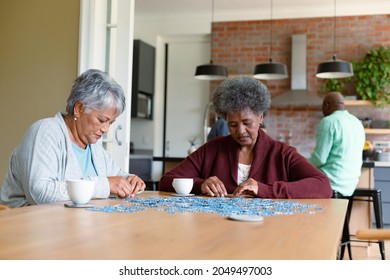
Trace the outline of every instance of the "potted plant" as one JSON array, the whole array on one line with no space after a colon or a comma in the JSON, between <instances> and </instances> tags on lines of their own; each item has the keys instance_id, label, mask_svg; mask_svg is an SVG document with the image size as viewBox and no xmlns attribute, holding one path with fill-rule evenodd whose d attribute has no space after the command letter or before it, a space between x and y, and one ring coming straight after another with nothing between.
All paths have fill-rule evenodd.
<instances>
[{"instance_id":1,"label":"potted plant","mask_svg":"<svg viewBox=\"0 0 390 280\"><path fill-rule=\"evenodd\" d=\"M343 79L326 79L324 83L322 84L321 88L321 92L324 93L337 91L335 92L343 92L344 84Z\"/></svg>"},{"instance_id":2,"label":"potted plant","mask_svg":"<svg viewBox=\"0 0 390 280\"><path fill-rule=\"evenodd\" d=\"M386 47L381 46L368 52L359 62L354 64L354 78L353 78L357 93L361 96L363 100L370 100L375 105L379 106L385 104L390 104L390 46Z\"/></svg>"},{"instance_id":3,"label":"potted plant","mask_svg":"<svg viewBox=\"0 0 390 280\"><path fill-rule=\"evenodd\" d=\"M346 79L326 79L321 88L321 92L338 91L344 94L348 91L351 91L351 87L363 100L370 100L374 105L379 106L386 104L390 104L390 46L386 47L380 46L375 49L368 51L362 59L356 62L352 62L354 70L354 76Z\"/></svg>"}]
</instances>

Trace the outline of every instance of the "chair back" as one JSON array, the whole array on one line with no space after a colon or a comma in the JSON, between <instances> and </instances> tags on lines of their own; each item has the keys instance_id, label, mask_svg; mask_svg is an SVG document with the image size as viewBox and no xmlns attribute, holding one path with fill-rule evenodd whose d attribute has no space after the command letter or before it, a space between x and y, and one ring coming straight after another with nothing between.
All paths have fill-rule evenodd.
<instances>
[{"instance_id":1,"label":"chair back","mask_svg":"<svg viewBox=\"0 0 390 280\"><path fill-rule=\"evenodd\" d=\"M366 240L390 240L390 229L377 229L373 228L375 229L358 229L356 233L356 237L357 239Z\"/></svg>"}]
</instances>

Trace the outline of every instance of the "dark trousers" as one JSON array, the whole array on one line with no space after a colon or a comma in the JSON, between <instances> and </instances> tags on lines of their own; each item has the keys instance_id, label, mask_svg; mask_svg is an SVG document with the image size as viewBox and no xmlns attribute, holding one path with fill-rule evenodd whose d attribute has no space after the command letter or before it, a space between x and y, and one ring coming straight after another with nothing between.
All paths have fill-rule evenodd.
<instances>
[{"instance_id":1,"label":"dark trousers","mask_svg":"<svg viewBox=\"0 0 390 280\"><path fill-rule=\"evenodd\" d=\"M343 195L337 191L333 190L333 193L332 198L343 199L347 199L350 197L346 196Z\"/></svg>"}]
</instances>

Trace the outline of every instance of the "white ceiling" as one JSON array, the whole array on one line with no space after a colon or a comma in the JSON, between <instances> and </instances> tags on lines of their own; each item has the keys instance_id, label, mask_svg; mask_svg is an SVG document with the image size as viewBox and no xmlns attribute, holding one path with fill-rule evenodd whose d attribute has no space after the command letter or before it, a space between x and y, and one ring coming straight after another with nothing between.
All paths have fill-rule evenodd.
<instances>
[{"instance_id":1,"label":"white ceiling","mask_svg":"<svg viewBox=\"0 0 390 280\"><path fill-rule=\"evenodd\" d=\"M197 19L199 20L207 18L214 21L251 20L260 19L270 19L271 15L271 0L214 0L214 15L212 15L212 0L135 0L135 20L171 20L175 18L180 19L186 18L190 20ZM329 16L334 16L335 11L334 6L335 0L273 0L272 18L291 18ZM382 14L386 14L390 13L390 0L337 0L336 5L336 15Z\"/></svg>"}]
</instances>

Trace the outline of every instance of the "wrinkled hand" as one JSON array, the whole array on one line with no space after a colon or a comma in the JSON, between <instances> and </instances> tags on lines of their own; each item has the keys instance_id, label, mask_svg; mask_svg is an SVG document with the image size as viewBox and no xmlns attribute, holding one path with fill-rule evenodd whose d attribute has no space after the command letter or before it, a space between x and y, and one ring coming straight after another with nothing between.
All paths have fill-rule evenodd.
<instances>
[{"instance_id":1,"label":"wrinkled hand","mask_svg":"<svg viewBox=\"0 0 390 280\"><path fill-rule=\"evenodd\" d=\"M117 195L122 198L133 197L140 191L144 190L146 186L143 180L141 179L137 176L129 176L126 178L124 178L120 176L110 176L112 177L108 177L110 188L110 193L113 194Z\"/></svg>"},{"instance_id":2,"label":"wrinkled hand","mask_svg":"<svg viewBox=\"0 0 390 280\"><path fill-rule=\"evenodd\" d=\"M226 188L225 187L223 183L218 177L214 176L212 176L205 180L201 186L201 190L202 194L208 195L211 196L226 196L227 194Z\"/></svg>"},{"instance_id":3,"label":"wrinkled hand","mask_svg":"<svg viewBox=\"0 0 390 280\"><path fill-rule=\"evenodd\" d=\"M246 195L257 196L258 190L258 185L257 181L251 178L248 179L240 184L234 191L233 193L233 197L238 196Z\"/></svg>"}]
</instances>

